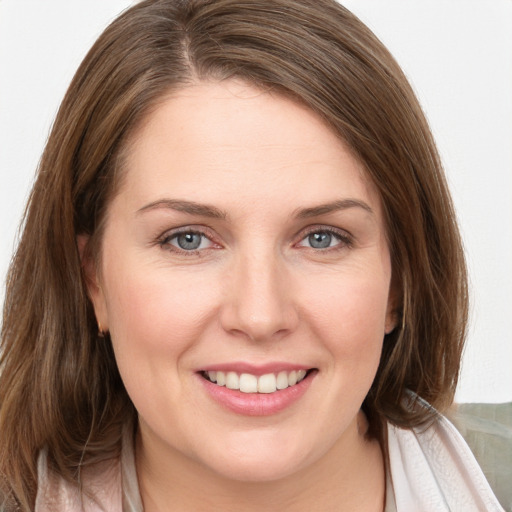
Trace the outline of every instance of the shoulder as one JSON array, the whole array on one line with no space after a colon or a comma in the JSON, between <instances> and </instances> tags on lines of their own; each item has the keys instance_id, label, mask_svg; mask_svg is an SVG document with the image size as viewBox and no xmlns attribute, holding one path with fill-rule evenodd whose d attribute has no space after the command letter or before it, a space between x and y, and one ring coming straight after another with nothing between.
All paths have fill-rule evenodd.
<instances>
[{"instance_id":1,"label":"shoulder","mask_svg":"<svg viewBox=\"0 0 512 512\"><path fill-rule=\"evenodd\" d=\"M134 430L132 422L128 422L123 428L122 441L122 448L120 457L103 461L83 468L76 482L69 482L49 468L46 451L42 449L38 459L38 485L35 512L110 512L114 511L137 512L142 512L143 508L138 487L134 455Z\"/></svg>"},{"instance_id":2,"label":"shoulder","mask_svg":"<svg viewBox=\"0 0 512 512\"><path fill-rule=\"evenodd\" d=\"M410 429L402 429L388 424L389 469L398 512L405 511L409 512L426 510L447 511L454 510L499 512L503 510L487 481L471 451L461 435L449 420L436 412L434 421L423 427ZM419 399L415 406L431 407Z\"/></svg>"},{"instance_id":3,"label":"shoulder","mask_svg":"<svg viewBox=\"0 0 512 512\"><path fill-rule=\"evenodd\" d=\"M122 510L121 483L120 461L114 460L106 461L87 468L84 468L76 482L70 482L50 469L44 449L39 455L38 462L38 484L35 508L35 512L104 512L116 510Z\"/></svg>"}]
</instances>

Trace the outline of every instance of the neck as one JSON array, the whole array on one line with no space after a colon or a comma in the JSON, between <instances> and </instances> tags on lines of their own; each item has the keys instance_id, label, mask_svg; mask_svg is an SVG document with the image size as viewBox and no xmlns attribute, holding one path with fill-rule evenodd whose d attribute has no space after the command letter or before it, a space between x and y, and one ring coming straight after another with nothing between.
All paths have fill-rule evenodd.
<instances>
[{"instance_id":1,"label":"neck","mask_svg":"<svg viewBox=\"0 0 512 512\"><path fill-rule=\"evenodd\" d=\"M366 422L362 412L351 430L351 435L344 436L319 459L305 468L278 480L251 482L230 479L211 471L208 467L177 452L159 447L151 447L138 433L136 449L136 463L140 490L145 512L188 512L192 510L212 510L258 512L265 510L269 512L309 512L313 510L324 510L372 512L381 512L384 506L385 492L385 473L382 451L377 440L365 440Z\"/></svg>"}]
</instances>

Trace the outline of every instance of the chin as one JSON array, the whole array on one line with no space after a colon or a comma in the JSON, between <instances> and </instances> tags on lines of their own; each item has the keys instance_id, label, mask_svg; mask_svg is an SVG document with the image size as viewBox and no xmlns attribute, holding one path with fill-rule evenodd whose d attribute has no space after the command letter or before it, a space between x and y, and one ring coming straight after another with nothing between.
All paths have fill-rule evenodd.
<instances>
[{"instance_id":1,"label":"chin","mask_svg":"<svg viewBox=\"0 0 512 512\"><path fill-rule=\"evenodd\" d=\"M293 464L282 463L285 461L240 461L229 467L217 468L213 468L216 473L220 476L226 479L243 483L264 483L275 482L286 478L292 475L298 471L297 466Z\"/></svg>"},{"instance_id":2,"label":"chin","mask_svg":"<svg viewBox=\"0 0 512 512\"><path fill-rule=\"evenodd\" d=\"M281 480L299 471L310 463L313 458L310 453L306 453L303 446L286 446L286 442L278 443L278 446L272 445L265 446L256 442L252 444L252 449L248 450L241 444L240 449L230 448L228 453L224 453L222 457L214 456L215 463L210 465L211 469L220 476L235 481L251 483L261 483Z\"/></svg>"}]
</instances>

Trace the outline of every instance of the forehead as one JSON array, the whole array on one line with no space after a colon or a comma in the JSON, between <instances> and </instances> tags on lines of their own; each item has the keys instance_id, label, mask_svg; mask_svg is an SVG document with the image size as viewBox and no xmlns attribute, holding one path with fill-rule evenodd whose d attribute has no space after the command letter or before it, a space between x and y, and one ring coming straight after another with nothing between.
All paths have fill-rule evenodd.
<instances>
[{"instance_id":1,"label":"forehead","mask_svg":"<svg viewBox=\"0 0 512 512\"><path fill-rule=\"evenodd\" d=\"M345 143L312 110L279 94L271 93L238 81L231 80L222 82L200 82L174 92L167 97L147 117L132 136L124 161L125 178L123 188L142 200L151 199L147 195L168 192L192 200L211 202L223 194L226 201L233 196L252 200L257 196L266 201L282 200L283 193L296 195L312 203L338 199L339 194L346 196L363 196L374 202L380 202L375 188L369 180L361 162L355 158Z\"/></svg>"}]
</instances>

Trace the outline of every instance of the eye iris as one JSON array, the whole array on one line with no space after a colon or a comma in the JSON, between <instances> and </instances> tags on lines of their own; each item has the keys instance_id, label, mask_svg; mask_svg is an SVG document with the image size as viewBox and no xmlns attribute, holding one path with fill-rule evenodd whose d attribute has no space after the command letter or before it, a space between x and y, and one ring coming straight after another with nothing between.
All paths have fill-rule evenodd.
<instances>
[{"instance_id":1,"label":"eye iris","mask_svg":"<svg viewBox=\"0 0 512 512\"><path fill-rule=\"evenodd\" d=\"M179 247L184 250L193 250L198 249L201 243L202 238L200 234L194 233L185 233L178 235L177 240L176 240Z\"/></svg>"},{"instance_id":2,"label":"eye iris","mask_svg":"<svg viewBox=\"0 0 512 512\"><path fill-rule=\"evenodd\" d=\"M308 239L311 247L320 249L327 248L331 245L332 235L328 233L324 232L312 233L314 234L309 235Z\"/></svg>"}]
</instances>

